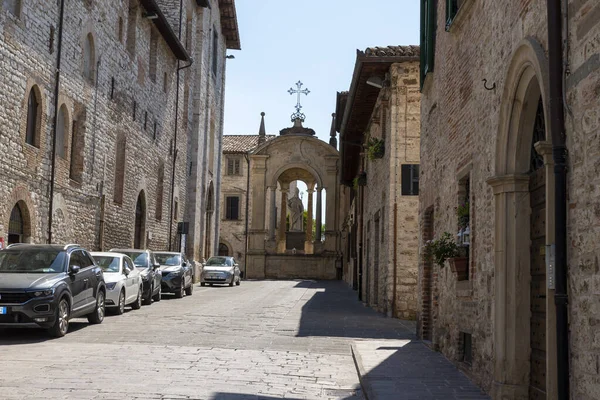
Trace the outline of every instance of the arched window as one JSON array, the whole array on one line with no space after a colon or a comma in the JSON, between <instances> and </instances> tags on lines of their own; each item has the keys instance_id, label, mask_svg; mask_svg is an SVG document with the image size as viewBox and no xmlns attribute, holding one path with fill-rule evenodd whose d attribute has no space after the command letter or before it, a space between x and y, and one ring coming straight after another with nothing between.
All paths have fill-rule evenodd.
<instances>
[{"instance_id":1,"label":"arched window","mask_svg":"<svg viewBox=\"0 0 600 400\"><path fill-rule=\"evenodd\" d=\"M125 136L121 134L117 141L116 150L116 158L114 178L114 202L122 205L123 199L124 186L125 174L125 163L126 141Z\"/></svg>"},{"instance_id":2,"label":"arched window","mask_svg":"<svg viewBox=\"0 0 600 400\"><path fill-rule=\"evenodd\" d=\"M136 33L138 8L137 0L129 0L128 13L127 29L126 40L126 46L127 50L132 57L135 54L136 42Z\"/></svg>"},{"instance_id":3,"label":"arched window","mask_svg":"<svg viewBox=\"0 0 600 400\"><path fill-rule=\"evenodd\" d=\"M22 212L18 203L13 208L10 216L8 238L8 244L16 243L20 243L23 241L24 229L24 222Z\"/></svg>"},{"instance_id":4,"label":"arched window","mask_svg":"<svg viewBox=\"0 0 600 400\"><path fill-rule=\"evenodd\" d=\"M156 220L162 220L163 203L164 181L164 164L162 161L159 166L158 173L157 189L156 202Z\"/></svg>"},{"instance_id":5,"label":"arched window","mask_svg":"<svg viewBox=\"0 0 600 400\"><path fill-rule=\"evenodd\" d=\"M41 111L39 99L38 98L36 92L37 87L35 86L31 88L28 99L27 114L26 141L27 144L34 146L39 147L39 135L38 128L40 117L40 111Z\"/></svg>"},{"instance_id":6,"label":"arched window","mask_svg":"<svg viewBox=\"0 0 600 400\"><path fill-rule=\"evenodd\" d=\"M124 18L120 17L118 19L118 30L117 32L118 40L121 44L123 42L124 24L123 19Z\"/></svg>"},{"instance_id":7,"label":"arched window","mask_svg":"<svg viewBox=\"0 0 600 400\"><path fill-rule=\"evenodd\" d=\"M95 53L93 35L89 32L84 41L83 50L83 74L90 82L94 82L94 75Z\"/></svg>"},{"instance_id":8,"label":"arched window","mask_svg":"<svg viewBox=\"0 0 600 400\"><path fill-rule=\"evenodd\" d=\"M66 141L67 119L67 109L65 105L62 105L59 110L57 118L56 129L56 154L62 158L66 158L67 148Z\"/></svg>"},{"instance_id":9,"label":"arched window","mask_svg":"<svg viewBox=\"0 0 600 400\"><path fill-rule=\"evenodd\" d=\"M155 29L151 29L150 36L150 43L149 66L149 75L152 82L156 82L157 76L156 71L157 73L158 41L158 34Z\"/></svg>"},{"instance_id":10,"label":"arched window","mask_svg":"<svg viewBox=\"0 0 600 400\"><path fill-rule=\"evenodd\" d=\"M139 249L145 248L146 216L146 202L145 195L144 191L141 191L138 197L136 205L135 216L134 248Z\"/></svg>"},{"instance_id":11,"label":"arched window","mask_svg":"<svg viewBox=\"0 0 600 400\"><path fill-rule=\"evenodd\" d=\"M229 256L229 249L227 245L223 243L220 243L219 246L218 251L218 255L221 256Z\"/></svg>"},{"instance_id":12,"label":"arched window","mask_svg":"<svg viewBox=\"0 0 600 400\"><path fill-rule=\"evenodd\" d=\"M77 119L72 122L71 146L70 169L70 179L75 181L81 183L83 178L85 141L84 132L86 113L84 109L79 115Z\"/></svg>"}]
</instances>

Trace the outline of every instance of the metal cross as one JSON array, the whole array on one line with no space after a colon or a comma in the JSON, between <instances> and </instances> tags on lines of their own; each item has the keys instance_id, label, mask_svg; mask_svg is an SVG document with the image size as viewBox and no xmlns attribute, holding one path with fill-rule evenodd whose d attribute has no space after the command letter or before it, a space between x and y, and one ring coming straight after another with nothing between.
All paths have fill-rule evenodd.
<instances>
[{"instance_id":1,"label":"metal cross","mask_svg":"<svg viewBox=\"0 0 600 400\"><path fill-rule=\"evenodd\" d=\"M288 91L289 95L297 94L297 98L296 113L292 114L291 118L292 122L298 119L304 121L305 115L301 111L302 107L301 104L301 94L309 95L310 90L306 89L302 89L303 84L300 80L296 83L297 89L290 88Z\"/></svg>"}]
</instances>

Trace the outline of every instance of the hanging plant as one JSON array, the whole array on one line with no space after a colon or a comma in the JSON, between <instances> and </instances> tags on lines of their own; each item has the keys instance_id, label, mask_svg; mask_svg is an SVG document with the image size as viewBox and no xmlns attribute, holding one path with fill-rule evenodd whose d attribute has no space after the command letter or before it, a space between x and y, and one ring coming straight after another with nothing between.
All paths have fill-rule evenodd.
<instances>
[{"instance_id":1,"label":"hanging plant","mask_svg":"<svg viewBox=\"0 0 600 400\"><path fill-rule=\"evenodd\" d=\"M367 144L367 149L366 147L368 158L371 160L383 158L385 151L385 140L371 137Z\"/></svg>"},{"instance_id":2,"label":"hanging plant","mask_svg":"<svg viewBox=\"0 0 600 400\"><path fill-rule=\"evenodd\" d=\"M425 256L428 261L433 261L441 267L444 267L444 262L448 259L460 256L461 250L457 243L454 240L453 235L446 231L439 239L431 240L427 241L425 245Z\"/></svg>"},{"instance_id":3,"label":"hanging plant","mask_svg":"<svg viewBox=\"0 0 600 400\"><path fill-rule=\"evenodd\" d=\"M366 172L362 171L353 179L353 185L355 189L358 189L359 186L366 186L367 182L367 176Z\"/></svg>"}]
</instances>

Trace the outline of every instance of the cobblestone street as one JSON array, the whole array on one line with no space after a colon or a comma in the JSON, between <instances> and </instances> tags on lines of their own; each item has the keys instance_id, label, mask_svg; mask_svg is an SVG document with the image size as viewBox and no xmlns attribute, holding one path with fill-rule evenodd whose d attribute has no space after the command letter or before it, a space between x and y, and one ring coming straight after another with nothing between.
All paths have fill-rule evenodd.
<instances>
[{"instance_id":1,"label":"cobblestone street","mask_svg":"<svg viewBox=\"0 0 600 400\"><path fill-rule=\"evenodd\" d=\"M177 299L164 295L162 301L119 316L108 316L101 325L89 325L83 320L74 320L66 337L54 340L48 338L43 330L0 330L0 388L3 399L258 399L363 399L356 368L352 356L351 345L361 339L411 339L410 323L383 317L356 301L355 294L339 282L283 281L244 281L240 287L196 287L193 296Z\"/></svg>"}]
</instances>

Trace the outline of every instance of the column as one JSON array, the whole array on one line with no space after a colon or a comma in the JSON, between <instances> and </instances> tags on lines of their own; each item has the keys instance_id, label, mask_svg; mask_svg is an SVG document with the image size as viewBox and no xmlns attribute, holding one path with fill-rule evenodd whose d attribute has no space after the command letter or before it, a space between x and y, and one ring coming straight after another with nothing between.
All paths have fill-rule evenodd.
<instances>
[{"instance_id":1,"label":"column","mask_svg":"<svg viewBox=\"0 0 600 400\"><path fill-rule=\"evenodd\" d=\"M270 213L269 236L270 240L275 240L276 236L276 221L277 217L276 210L276 186L272 186L274 187L269 187L270 197Z\"/></svg>"},{"instance_id":2,"label":"column","mask_svg":"<svg viewBox=\"0 0 600 400\"><path fill-rule=\"evenodd\" d=\"M307 189L308 197L307 217L306 236L306 241L308 242L312 242L313 240L312 234L313 220L313 199L314 189L310 187Z\"/></svg>"},{"instance_id":3,"label":"column","mask_svg":"<svg viewBox=\"0 0 600 400\"><path fill-rule=\"evenodd\" d=\"M286 249L286 226L287 208L289 185L281 185L281 196L280 219L280 225L278 233L278 253L285 253Z\"/></svg>"},{"instance_id":4,"label":"column","mask_svg":"<svg viewBox=\"0 0 600 400\"><path fill-rule=\"evenodd\" d=\"M322 234L321 228L322 224L322 192L323 188L322 187L318 187L317 192L317 207L316 214L317 212L316 219L316 236L315 240L318 242L322 241L321 240Z\"/></svg>"}]
</instances>

